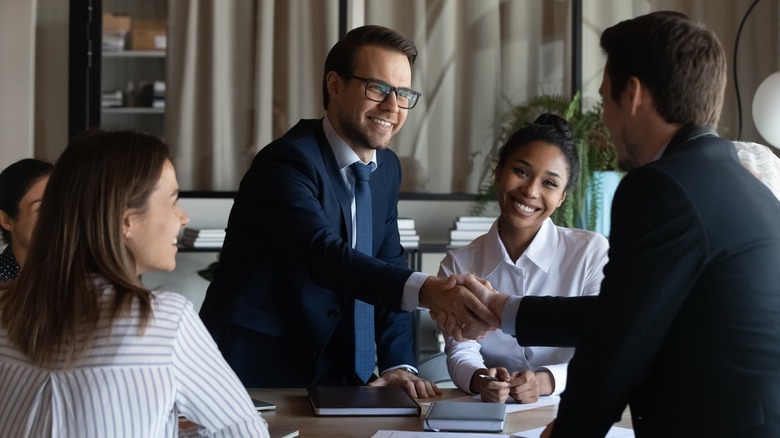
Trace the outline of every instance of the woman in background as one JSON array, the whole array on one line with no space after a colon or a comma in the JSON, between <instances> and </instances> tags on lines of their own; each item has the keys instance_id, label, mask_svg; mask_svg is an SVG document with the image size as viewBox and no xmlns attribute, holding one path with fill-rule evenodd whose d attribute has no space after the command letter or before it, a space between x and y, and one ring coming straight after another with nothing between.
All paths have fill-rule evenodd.
<instances>
[{"instance_id":1,"label":"woman in background","mask_svg":"<svg viewBox=\"0 0 780 438\"><path fill-rule=\"evenodd\" d=\"M179 230L190 220L178 205L178 183L165 145L158 139L141 133L89 131L78 136L64 151L54 169L40 209L39 223L19 279L0 287L0 428L4 437L176 437L179 412L200 426L202 436L268 437L268 429L234 372L229 368L189 301L175 293L150 291L143 286L138 276L148 270L174 270Z\"/></svg>"},{"instance_id":2,"label":"woman in background","mask_svg":"<svg viewBox=\"0 0 780 438\"><path fill-rule=\"evenodd\" d=\"M7 246L0 256L0 282L14 279L18 276L20 267L24 262L29 246L33 230L37 221L38 213L45 188L53 168L51 163L35 159L23 159L10 165L0 173L0 232L3 241Z\"/></svg>"},{"instance_id":3,"label":"woman in background","mask_svg":"<svg viewBox=\"0 0 780 438\"><path fill-rule=\"evenodd\" d=\"M544 113L536 121L513 134L499 152L499 160L494 172L500 215L487 234L479 237L466 247L449 252L441 263L439 275L471 274L488 280L495 289L525 296L532 295L576 296L598 294L607 257L608 243L605 237L593 232L556 226L549 217L562 203L579 176L579 158L567 123L560 117ZM573 348L529 347L519 346L515 338L496 330L478 341L459 342L450 337L446 341L448 368L455 384L463 390L480 396L485 402L503 402L510 396L520 403L536 402L540 395L560 394L566 385L567 365L573 354Z\"/></svg>"},{"instance_id":4,"label":"woman in background","mask_svg":"<svg viewBox=\"0 0 780 438\"><path fill-rule=\"evenodd\" d=\"M778 199L780 199L780 159L767 146L752 142L733 141L740 161L743 166L767 186Z\"/></svg>"}]
</instances>

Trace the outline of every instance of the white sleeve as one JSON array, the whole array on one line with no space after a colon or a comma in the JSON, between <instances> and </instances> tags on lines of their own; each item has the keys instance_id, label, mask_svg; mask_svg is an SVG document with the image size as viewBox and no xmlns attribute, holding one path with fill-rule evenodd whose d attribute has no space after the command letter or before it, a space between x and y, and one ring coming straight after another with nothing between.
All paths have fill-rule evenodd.
<instances>
[{"instance_id":1,"label":"white sleeve","mask_svg":"<svg viewBox=\"0 0 780 438\"><path fill-rule=\"evenodd\" d=\"M246 390L236 375L224 359L212 337L194 310L192 304L188 301L184 308L175 337L173 364L177 385L176 403L179 411L193 422L201 426L200 435L212 437L252 437L269 438L267 423L256 410Z\"/></svg>"},{"instance_id":2,"label":"white sleeve","mask_svg":"<svg viewBox=\"0 0 780 438\"><path fill-rule=\"evenodd\" d=\"M447 356L447 365L449 373L457 387L470 394L470 381L475 371L481 368L485 368L484 360L480 352L481 346L478 342L472 340L460 342L451 337L446 336L445 349Z\"/></svg>"}]
</instances>

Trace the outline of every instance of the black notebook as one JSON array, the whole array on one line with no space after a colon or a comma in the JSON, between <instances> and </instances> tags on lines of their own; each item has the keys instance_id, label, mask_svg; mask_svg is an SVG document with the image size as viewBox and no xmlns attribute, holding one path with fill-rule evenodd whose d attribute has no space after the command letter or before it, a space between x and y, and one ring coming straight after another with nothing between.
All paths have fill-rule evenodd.
<instances>
[{"instance_id":1,"label":"black notebook","mask_svg":"<svg viewBox=\"0 0 780 438\"><path fill-rule=\"evenodd\" d=\"M308 393L315 415L320 416L415 416L420 415L421 411L420 405L406 393L401 387L395 386L372 387L364 386L317 386L308 388Z\"/></svg>"},{"instance_id":2,"label":"black notebook","mask_svg":"<svg viewBox=\"0 0 780 438\"><path fill-rule=\"evenodd\" d=\"M424 430L445 431L499 432L503 430L506 413L506 403L459 402L435 401L431 403L423 421Z\"/></svg>"}]
</instances>

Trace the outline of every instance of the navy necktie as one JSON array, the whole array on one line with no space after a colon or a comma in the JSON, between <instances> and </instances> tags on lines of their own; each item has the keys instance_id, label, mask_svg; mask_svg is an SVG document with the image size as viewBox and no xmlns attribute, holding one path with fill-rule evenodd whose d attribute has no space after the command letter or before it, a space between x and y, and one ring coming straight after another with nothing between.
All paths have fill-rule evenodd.
<instances>
[{"instance_id":1,"label":"navy necktie","mask_svg":"<svg viewBox=\"0 0 780 438\"><path fill-rule=\"evenodd\" d=\"M374 321L374 307L356 298L354 306L355 352L355 371L359 378L366 382L372 374L375 366ZM356 235L354 236L356 249L368 255L372 255L372 218L370 181L371 166L357 162L351 165L355 177Z\"/></svg>"}]
</instances>

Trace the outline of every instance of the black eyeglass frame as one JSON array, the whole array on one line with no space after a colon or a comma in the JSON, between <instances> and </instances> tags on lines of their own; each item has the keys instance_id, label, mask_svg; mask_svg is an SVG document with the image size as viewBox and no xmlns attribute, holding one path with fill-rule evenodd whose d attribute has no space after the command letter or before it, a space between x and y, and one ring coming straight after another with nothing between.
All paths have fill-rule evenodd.
<instances>
[{"instance_id":1,"label":"black eyeglass frame","mask_svg":"<svg viewBox=\"0 0 780 438\"><path fill-rule=\"evenodd\" d=\"M422 95L422 93L412 89L404 87L395 87L383 81L372 78L366 78L354 75L349 75L349 78L360 80L365 82L364 96L368 99L375 102L384 102L392 91L396 93L396 99L398 99L399 92L406 93L406 97L408 101L412 102L410 106L403 106L398 104L399 108L406 109L410 109L414 108ZM381 91L385 93L385 97L380 100L373 98L368 95L368 90L371 83L377 84L383 87ZM409 94L416 96L413 101L409 97ZM385 91L386 88L389 91Z\"/></svg>"}]
</instances>

